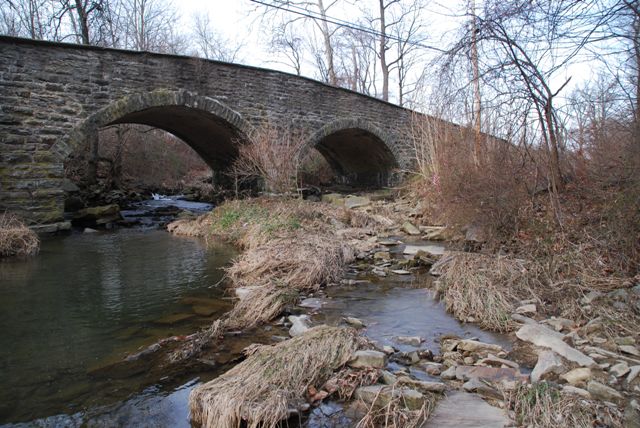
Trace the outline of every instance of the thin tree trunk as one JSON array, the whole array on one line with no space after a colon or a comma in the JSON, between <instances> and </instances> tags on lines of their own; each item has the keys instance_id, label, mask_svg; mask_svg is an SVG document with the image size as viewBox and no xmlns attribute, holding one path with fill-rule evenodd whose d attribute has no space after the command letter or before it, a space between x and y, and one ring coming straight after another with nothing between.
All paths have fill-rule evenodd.
<instances>
[{"instance_id":1,"label":"thin tree trunk","mask_svg":"<svg viewBox=\"0 0 640 428\"><path fill-rule=\"evenodd\" d=\"M389 69L386 58L386 46L387 38L386 33L385 10L384 0L379 0L380 24L379 55L381 64L382 78L383 83L382 92L382 99L387 102L389 98Z\"/></svg>"},{"instance_id":2,"label":"thin tree trunk","mask_svg":"<svg viewBox=\"0 0 640 428\"><path fill-rule=\"evenodd\" d=\"M475 134L474 143L474 162L476 166L479 166L482 152L481 115L481 99L479 75L478 52L477 48L476 19L476 13L475 0L470 0L470 10L472 15L471 28L472 39L471 42L471 58L473 78L473 83L474 101L473 105L474 125Z\"/></svg>"},{"instance_id":3,"label":"thin tree trunk","mask_svg":"<svg viewBox=\"0 0 640 428\"><path fill-rule=\"evenodd\" d=\"M75 0L76 8L76 12L78 16L81 33L81 38L82 44L89 45L90 43L89 30L87 13L86 9L86 5L83 5L82 0Z\"/></svg>"},{"instance_id":4,"label":"thin tree trunk","mask_svg":"<svg viewBox=\"0 0 640 428\"><path fill-rule=\"evenodd\" d=\"M337 85L338 81L334 65L334 58L333 47L331 43L329 28L326 19L326 11L324 7L323 0L318 0L318 7L320 11L322 18L322 23L321 21L323 37L325 48L325 53L327 64L328 77L330 85Z\"/></svg>"}]
</instances>

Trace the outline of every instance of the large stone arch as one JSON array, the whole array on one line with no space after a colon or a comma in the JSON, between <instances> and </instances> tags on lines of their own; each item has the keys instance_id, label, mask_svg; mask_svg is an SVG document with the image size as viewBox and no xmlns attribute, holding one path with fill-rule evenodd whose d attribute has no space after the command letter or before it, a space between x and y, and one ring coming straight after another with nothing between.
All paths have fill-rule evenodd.
<instances>
[{"instance_id":1,"label":"large stone arch","mask_svg":"<svg viewBox=\"0 0 640 428\"><path fill-rule=\"evenodd\" d=\"M342 118L324 125L311 136L306 149L314 148L319 151L327 161L337 175L343 182L360 186L376 186L387 185L391 183L396 172L400 167L400 155L392 136L368 121L360 118Z\"/></svg>"},{"instance_id":2,"label":"large stone arch","mask_svg":"<svg viewBox=\"0 0 640 428\"><path fill-rule=\"evenodd\" d=\"M252 126L237 112L215 99L186 91L159 90L127 95L90 115L74 128L67 138L61 140L52 147L52 153L59 161L63 161L78 147L91 144L97 139L99 129L112 124L131 123L147 125L159 128L176 135L188 144L213 168L222 169L230 163L235 154L236 139L245 139L251 134ZM216 138L226 140L221 144L211 144Z\"/></svg>"}]
</instances>

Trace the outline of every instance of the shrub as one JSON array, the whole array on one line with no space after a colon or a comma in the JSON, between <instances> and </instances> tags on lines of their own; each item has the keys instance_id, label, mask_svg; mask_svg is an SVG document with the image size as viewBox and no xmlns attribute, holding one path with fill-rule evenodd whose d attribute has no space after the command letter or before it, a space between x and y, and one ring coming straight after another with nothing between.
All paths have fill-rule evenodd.
<instances>
[{"instance_id":1,"label":"shrub","mask_svg":"<svg viewBox=\"0 0 640 428\"><path fill-rule=\"evenodd\" d=\"M250 136L249 141L240 143L238 156L231 168L231 174L237 182L251 182L257 180L261 181L265 190L278 193L285 193L296 191L298 184L298 175L302 159L302 152L305 142L302 134L288 129L280 129L272 125L267 124L255 130Z\"/></svg>"}]
</instances>

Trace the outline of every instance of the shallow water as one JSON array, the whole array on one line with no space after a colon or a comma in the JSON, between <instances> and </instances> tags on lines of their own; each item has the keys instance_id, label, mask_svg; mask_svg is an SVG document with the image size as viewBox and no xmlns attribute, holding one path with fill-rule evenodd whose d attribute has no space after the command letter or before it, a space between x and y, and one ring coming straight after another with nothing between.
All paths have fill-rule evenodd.
<instances>
[{"instance_id":1,"label":"shallow water","mask_svg":"<svg viewBox=\"0 0 640 428\"><path fill-rule=\"evenodd\" d=\"M235 255L234 249L224 245L207 249L197 240L173 237L162 230L139 229L57 237L44 242L39 256L26 260L4 260L0 265L0 426L83 426L188 427L188 393L200 382L209 380L231 366L223 361L252 342L267 343L287 332L280 327L268 326L227 339L212 357L221 364L214 369L189 370L179 375L162 376L157 373L117 373L111 370L111 364L162 338L194 332L230 308L232 303L224 293L221 268ZM416 348L396 342L396 336L421 336L426 340L420 347L438 351L438 337L442 334L455 334L509 346L507 338L485 332L472 325L460 323L450 316L428 288L430 278L427 274L405 276L391 274L385 278L366 277L369 281L351 286L336 286L326 290L322 308L312 313L313 324L342 325L345 315L360 318L367 326L363 333L380 344L391 345L404 352ZM202 299L215 307L205 315L194 315L195 305L202 311ZM314 422L315 411L308 420L310 426L324 426L325 416ZM172 318L186 317L182 322L169 323ZM394 257L401 258L401 248L395 248ZM359 278L353 272L348 278Z\"/></svg>"},{"instance_id":2,"label":"shallow water","mask_svg":"<svg viewBox=\"0 0 640 428\"><path fill-rule=\"evenodd\" d=\"M220 282L223 267L235 253L230 246L221 246L207 249L197 240L174 237L162 231L123 230L94 234L76 234L44 240L39 256L26 260L3 260L0 267L0 424L25 421L62 414L77 415L63 422L54 418L42 423L46 425L70 425L72 418L82 422L91 411L120 402L127 397L135 397L145 379L130 382L126 379L95 379L90 373L164 337L190 333L207 324L230 308L231 302L224 297ZM194 314L193 300L184 301L188 297L213 299L213 306L205 310L206 316ZM162 401L164 393L143 393L137 399L151 398ZM177 314L188 319L172 323L171 316ZM179 392L169 390L168 397Z\"/></svg>"}]
</instances>

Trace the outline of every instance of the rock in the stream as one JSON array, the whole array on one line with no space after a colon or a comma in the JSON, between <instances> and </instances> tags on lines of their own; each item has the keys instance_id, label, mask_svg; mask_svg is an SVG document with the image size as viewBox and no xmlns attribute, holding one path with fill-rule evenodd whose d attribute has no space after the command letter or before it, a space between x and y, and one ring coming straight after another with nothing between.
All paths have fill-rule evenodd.
<instances>
[{"instance_id":1,"label":"rock in the stream","mask_svg":"<svg viewBox=\"0 0 640 428\"><path fill-rule=\"evenodd\" d=\"M486 343L474 340L467 339L463 339L458 342L457 346L457 350L461 351L474 352L489 352L498 353L503 351L503 349L500 345Z\"/></svg>"},{"instance_id":2,"label":"rock in the stream","mask_svg":"<svg viewBox=\"0 0 640 428\"><path fill-rule=\"evenodd\" d=\"M592 376L591 369L583 367L579 367L581 368L576 368L560 376L563 379L573 386L577 386L585 383L590 380Z\"/></svg>"},{"instance_id":3,"label":"rock in the stream","mask_svg":"<svg viewBox=\"0 0 640 428\"><path fill-rule=\"evenodd\" d=\"M433 382L416 380L411 378L407 376L401 376L397 379L399 383L424 391L429 392L433 392L442 393L446 390L446 385L441 382Z\"/></svg>"},{"instance_id":4,"label":"rock in the stream","mask_svg":"<svg viewBox=\"0 0 640 428\"><path fill-rule=\"evenodd\" d=\"M293 316L293 315L288 317L288 319L292 324L291 329L290 327L289 332L290 336L295 337L299 336L305 333L310 327L309 318L307 315Z\"/></svg>"},{"instance_id":5,"label":"rock in the stream","mask_svg":"<svg viewBox=\"0 0 640 428\"><path fill-rule=\"evenodd\" d=\"M531 374L531 382L536 383L543 379L547 374L552 373L558 374L565 371L565 366L560 356L551 350L546 350L539 353L537 362Z\"/></svg>"},{"instance_id":6,"label":"rock in the stream","mask_svg":"<svg viewBox=\"0 0 640 428\"><path fill-rule=\"evenodd\" d=\"M361 328L365 327L365 325L360 319L353 317L345 317L344 319L348 324L353 326L357 328Z\"/></svg>"},{"instance_id":7,"label":"rock in the stream","mask_svg":"<svg viewBox=\"0 0 640 428\"><path fill-rule=\"evenodd\" d=\"M422 337L416 336L399 336L394 339L398 342L402 344L414 346L420 346L420 345L423 341Z\"/></svg>"},{"instance_id":8,"label":"rock in the stream","mask_svg":"<svg viewBox=\"0 0 640 428\"><path fill-rule=\"evenodd\" d=\"M398 380L397 376L390 372L386 370L382 370L380 373L381 378L384 384L389 385L394 385L397 381Z\"/></svg>"},{"instance_id":9,"label":"rock in the stream","mask_svg":"<svg viewBox=\"0 0 640 428\"><path fill-rule=\"evenodd\" d=\"M477 365L495 366L499 367L503 365L514 368L515 369L519 369L519 365L515 362L498 357L492 354L488 354L488 356L478 361Z\"/></svg>"},{"instance_id":10,"label":"rock in the stream","mask_svg":"<svg viewBox=\"0 0 640 428\"><path fill-rule=\"evenodd\" d=\"M516 336L521 340L532 343L537 346L549 348L561 356L582 366L590 367L597 365L594 360L576 349L570 346L562 340L562 334L556 332L540 324L525 324L516 332Z\"/></svg>"},{"instance_id":11,"label":"rock in the stream","mask_svg":"<svg viewBox=\"0 0 640 428\"><path fill-rule=\"evenodd\" d=\"M363 401L368 404L374 404L377 406L382 407L386 406L395 398L402 398L401 402L410 410L417 410L423 407L424 402L424 398L423 394L409 388L398 388L382 385L371 385L357 388L355 392L355 397Z\"/></svg>"},{"instance_id":12,"label":"rock in the stream","mask_svg":"<svg viewBox=\"0 0 640 428\"><path fill-rule=\"evenodd\" d=\"M373 350L360 350L356 351L348 365L353 368L384 368L386 361L386 355L382 352L377 351Z\"/></svg>"},{"instance_id":13,"label":"rock in the stream","mask_svg":"<svg viewBox=\"0 0 640 428\"><path fill-rule=\"evenodd\" d=\"M402 230L408 234L414 236L420 235L421 233L419 229L414 225L410 222L406 221L408 222L403 223L402 226Z\"/></svg>"},{"instance_id":14,"label":"rock in the stream","mask_svg":"<svg viewBox=\"0 0 640 428\"><path fill-rule=\"evenodd\" d=\"M442 255L445 251L443 246L439 245L406 245L403 251L403 255L416 255L421 251L427 254L437 256Z\"/></svg>"},{"instance_id":15,"label":"rock in the stream","mask_svg":"<svg viewBox=\"0 0 640 428\"><path fill-rule=\"evenodd\" d=\"M503 394L499 391L486 383L477 378L472 378L463 384L462 387L465 391L470 392L474 392L484 397L489 398L501 400L503 399Z\"/></svg>"},{"instance_id":16,"label":"rock in the stream","mask_svg":"<svg viewBox=\"0 0 640 428\"><path fill-rule=\"evenodd\" d=\"M495 382L505 380L511 381L516 380L526 380L528 376L521 374L520 371L512 368L501 368L482 366L455 366L440 375L444 379L450 378L451 374L450 370L452 369L455 374L454 378L465 381L469 380L473 378L477 378L488 381Z\"/></svg>"},{"instance_id":17,"label":"rock in the stream","mask_svg":"<svg viewBox=\"0 0 640 428\"><path fill-rule=\"evenodd\" d=\"M391 270L392 273L399 275L410 275L411 273L410 271L402 269L394 269L396 270Z\"/></svg>"},{"instance_id":18,"label":"rock in the stream","mask_svg":"<svg viewBox=\"0 0 640 428\"><path fill-rule=\"evenodd\" d=\"M622 399L623 397L618 391L599 382L592 380L587 384L587 390L594 398L606 401L615 402Z\"/></svg>"},{"instance_id":19,"label":"rock in the stream","mask_svg":"<svg viewBox=\"0 0 640 428\"><path fill-rule=\"evenodd\" d=\"M316 298L306 298L300 302L298 306L305 308L315 309L319 309L322 307L323 303L324 302L320 299Z\"/></svg>"}]
</instances>

